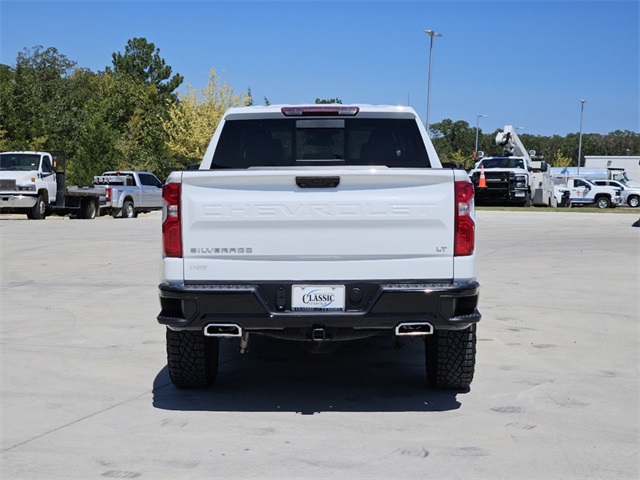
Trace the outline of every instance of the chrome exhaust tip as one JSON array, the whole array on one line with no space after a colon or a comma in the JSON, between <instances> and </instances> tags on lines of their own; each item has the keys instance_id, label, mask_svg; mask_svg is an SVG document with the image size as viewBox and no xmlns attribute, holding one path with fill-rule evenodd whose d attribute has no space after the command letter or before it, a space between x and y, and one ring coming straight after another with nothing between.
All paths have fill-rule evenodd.
<instances>
[{"instance_id":1,"label":"chrome exhaust tip","mask_svg":"<svg viewBox=\"0 0 640 480\"><path fill-rule=\"evenodd\" d=\"M204 335L208 337L241 337L243 333L242 329L239 325L235 324L214 324L212 323L205 326L204 331Z\"/></svg>"},{"instance_id":2,"label":"chrome exhaust tip","mask_svg":"<svg viewBox=\"0 0 640 480\"><path fill-rule=\"evenodd\" d=\"M395 328L395 336L422 336L429 335L433 334L433 327L430 323L426 322L406 322L398 324Z\"/></svg>"}]
</instances>

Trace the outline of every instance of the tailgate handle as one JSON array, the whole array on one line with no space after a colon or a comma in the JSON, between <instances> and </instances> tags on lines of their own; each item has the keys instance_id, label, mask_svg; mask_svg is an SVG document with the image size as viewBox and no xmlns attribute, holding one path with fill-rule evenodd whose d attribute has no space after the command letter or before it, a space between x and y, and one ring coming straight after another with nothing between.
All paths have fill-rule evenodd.
<instances>
[{"instance_id":1,"label":"tailgate handle","mask_svg":"<svg viewBox=\"0 0 640 480\"><path fill-rule=\"evenodd\" d=\"M298 187L303 188L335 188L339 185L340 181L340 176L308 176L306 177L296 177L296 183Z\"/></svg>"}]
</instances>

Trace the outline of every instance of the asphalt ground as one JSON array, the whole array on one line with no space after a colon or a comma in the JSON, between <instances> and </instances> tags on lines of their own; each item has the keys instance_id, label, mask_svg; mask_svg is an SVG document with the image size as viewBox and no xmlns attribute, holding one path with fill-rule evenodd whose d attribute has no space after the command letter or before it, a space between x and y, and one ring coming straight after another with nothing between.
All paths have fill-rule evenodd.
<instances>
[{"instance_id":1,"label":"asphalt ground","mask_svg":"<svg viewBox=\"0 0 640 480\"><path fill-rule=\"evenodd\" d=\"M347 344L332 354L314 355L289 342L253 337L248 354L240 355L236 341L223 340L218 383L210 390L179 391L170 382L166 366L164 328L157 324L160 234L159 212L129 220L106 217L90 221L49 218L43 221L27 221L24 216L1 216L1 479L88 479L119 478L180 479L416 479L421 478L546 479L636 479L639 475L639 288L640 228L632 227L639 214L480 211L478 215L478 269L481 288L476 377L468 392L437 391L425 385L423 344L405 339L398 350L386 339L371 339Z\"/></svg>"}]
</instances>

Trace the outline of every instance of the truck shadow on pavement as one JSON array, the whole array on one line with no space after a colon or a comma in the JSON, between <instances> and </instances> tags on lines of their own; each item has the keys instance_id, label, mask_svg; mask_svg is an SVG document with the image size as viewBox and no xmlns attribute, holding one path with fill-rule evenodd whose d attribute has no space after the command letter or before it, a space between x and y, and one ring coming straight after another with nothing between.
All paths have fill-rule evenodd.
<instances>
[{"instance_id":1,"label":"truck shadow on pavement","mask_svg":"<svg viewBox=\"0 0 640 480\"><path fill-rule=\"evenodd\" d=\"M171 383L166 365L156 376L153 387L153 407L167 410L200 411L293 412L310 415L323 412L379 412L446 411L461 408L456 395L470 391L439 390L427 386L424 362L424 345L421 339L403 339L401 348L395 348L388 338L372 338L358 341L341 343L338 349L330 353L318 354L306 352L298 343L253 335L248 353L240 355L237 341L223 340L220 346L220 364L217 381L212 388L187 390L177 388Z\"/></svg>"}]
</instances>

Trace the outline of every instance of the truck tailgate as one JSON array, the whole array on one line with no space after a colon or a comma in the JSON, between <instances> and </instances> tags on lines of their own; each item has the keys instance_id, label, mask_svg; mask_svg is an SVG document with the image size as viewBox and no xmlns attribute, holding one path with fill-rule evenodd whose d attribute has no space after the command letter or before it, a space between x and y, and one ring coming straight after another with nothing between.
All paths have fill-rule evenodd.
<instances>
[{"instance_id":1,"label":"truck tailgate","mask_svg":"<svg viewBox=\"0 0 640 480\"><path fill-rule=\"evenodd\" d=\"M185 281L227 281L314 280L318 281L372 279L387 280L452 279L453 273L454 173L450 170L428 169L346 168L333 169L245 169L240 176L231 170L184 172L182 182L182 231ZM301 187L309 177L339 179L339 185L310 188L308 183Z\"/></svg>"}]
</instances>

